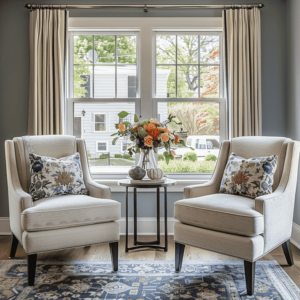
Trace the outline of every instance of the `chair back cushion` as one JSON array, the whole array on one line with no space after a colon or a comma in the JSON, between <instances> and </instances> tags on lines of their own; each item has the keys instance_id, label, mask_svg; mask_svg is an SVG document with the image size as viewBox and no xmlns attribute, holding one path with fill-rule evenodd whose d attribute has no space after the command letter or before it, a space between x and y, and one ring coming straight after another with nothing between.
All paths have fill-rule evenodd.
<instances>
[{"instance_id":1,"label":"chair back cushion","mask_svg":"<svg viewBox=\"0 0 300 300\"><path fill-rule=\"evenodd\" d=\"M274 192L277 188L281 179L286 153L287 148L288 144L292 142L292 140L287 138L281 137L270 137L260 136L258 137L240 137L232 139L230 148L229 155L233 152L238 156L242 157L246 159L257 157L265 157L274 155L278 155L278 159L277 168L274 176L273 190Z\"/></svg>"},{"instance_id":2,"label":"chair back cushion","mask_svg":"<svg viewBox=\"0 0 300 300\"><path fill-rule=\"evenodd\" d=\"M18 137L13 139L15 147L15 151L19 177L23 190L28 193L31 179L30 172L30 166L29 153L34 153L38 155L51 157L55 158L59 158L68 156L73 154L77 152L76 137L72 136L64 135L45 135L41 136L28 136Z\"/></svg>"}]
</instances>

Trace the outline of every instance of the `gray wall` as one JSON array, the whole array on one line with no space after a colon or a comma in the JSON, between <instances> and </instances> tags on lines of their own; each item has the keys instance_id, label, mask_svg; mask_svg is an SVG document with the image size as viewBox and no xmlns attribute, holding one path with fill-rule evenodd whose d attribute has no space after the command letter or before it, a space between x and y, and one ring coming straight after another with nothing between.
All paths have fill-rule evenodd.
<instances>
[{"instance_id":1,"label":"gray wall","mask_svg":"<svg viewBox=\"0 0 300 300\"><path fill-rule=\"evenodd\" d=\"M300 141L300 117L299 113L300 105L300 38L300 20L299 16L300 8L300 0L287 0L286 7L286 61L287 65L286 80L286 84L287 122L287 136L299 141ZM298 174L298 184L294 217L295 222L300 225L300 178L300 174Z\"/></svg>"},{"instance_id":2,"label":"gray wall","mask_svg":"<svg viewBox=\"0 0 300 300\"><path fill-rule=\"evenodd\" d=\"M0 149L0 217L8 217L8 208L5 167L4 148L3 144L6 139L11 139L16 136L26 135L28 98L29 54L28 38L29 11L23 7L29 0L0 0L0 141L2 145ZM286 136L285 85L285 20L286 6L284 0L261 0L267 6L261 10L262 28L262 88L263 110L263 135ZM102 11L98 10L75 10L70 12L70 16L83 17L91 16L154 17L217 17L221 16L221 10L171 10L151 11L146 14L141 11L127 10ZM171 0L173 4L229 3L255 3L259 1L233 0L222 1L218 0L191 0L187 2L182 0ZM148 205L150 198L150 194L144 194L144 200L141 204L140 212L145 216L153 216L155 209L154 205ZM141 0L125 0L119 1L109 0L89 0L88 3L133 4L140 4ZM81 0L37 0L33 3L66 3L79 4L85 2ZM182 197L181 193L169 195L173 200ZM147 4L157 3L157 0L146 0ZM159 3L171 3L165 0ZM170 201L170 216L172 214ZM115 194L118 200L120 195Z\"/></svg>"}]
</instances>

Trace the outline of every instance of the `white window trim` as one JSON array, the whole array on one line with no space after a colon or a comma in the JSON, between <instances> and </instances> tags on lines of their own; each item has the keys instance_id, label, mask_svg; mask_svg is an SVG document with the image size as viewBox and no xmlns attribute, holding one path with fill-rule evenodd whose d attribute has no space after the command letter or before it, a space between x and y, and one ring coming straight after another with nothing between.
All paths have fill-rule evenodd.
<instances>
[{"instance_id":1,"label":"white window trim","mask_svg":"<svg viewBox=\"0 0 300 300\"><path fill-rule=\"evenodd\" d=\"M197 32L201 31L212 32L218 32L222 31L222 17L212 18L149 18L69 18L69 30L71 35L75 32L81 34L85 31L101 32L114 31L121 34L127 31L135 31L140 32L137 41L137 54L138 98L128 98L124 99L118 98L102 99L84 99L85 102L122 102L135 102L136 114L141 115L145 118L158 117L157 106L158 102L176 101L181 102L190 102L192 99L166 98L161 99L155 98L155 82L153 78L155 73L153 72L155 55L153 48L155 44L154 36L156 31L186 31ZM73 105L81 99L69 98L67 104L67 133L72 134L73 130L72 126L73 122L68 121L73 119ZM170 174L170 177L177 178L188 178L201 180L210 178L212 174ZM220 102L220 111L226 111L226 102L224 98L213 99L205 98L201 99L195 98L193 102ZM221 141L227 139L226 112L224 116L220 118L220 137ZM94 179L109 178L123 178L128 174L108 174L103 175L99 174L93 176ZM225 97L221 93L222 89L220 85L220 97ZM222 67L222 61L220 56L220 70ZM142 100L139 95L143 95ZM220 77L220 83L223 81ZM119 29L121 24L122 30Z\"/></svg>"},{"instance_id":2,"label":"white window trim","mask_svg":"<svg viewBox=\"0 0 300 300\"><path fill-rule=\"evenodd\" d=\"M108 132L107 127L107 125L109 125L107 121L107 113L100 113L96 112L98 113L94 113L94 122L93 121L94 125L94 133L106 133ZM105 123L104 121L105 125L105 129L107 130L103 131L99 131L95 130L95 125L98 123L104 123L102 122L97 122L95 121L96 119L96 114L105 115Z\"/></svg>"},{"instance_id":3,"label":"white window trim","mask_svg":"<svg viewBox=\"0 0 300 300\"><path fill-rule=\"evenodd\" d=\"M108 143L108 141L96 141L96 152L98 153L102 153L109 152ZM106 143L106 150L102 151L98 150L98 143Z\"/></svg>"}]
</instances>

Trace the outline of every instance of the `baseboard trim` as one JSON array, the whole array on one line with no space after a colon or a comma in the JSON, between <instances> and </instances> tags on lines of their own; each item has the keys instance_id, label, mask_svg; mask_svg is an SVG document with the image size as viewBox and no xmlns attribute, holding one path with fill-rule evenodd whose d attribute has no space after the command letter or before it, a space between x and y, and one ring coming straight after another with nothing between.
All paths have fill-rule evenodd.
<instances>
[{"instance_id":1,"label":"baseboard trim","mask_svg":"<svg viewBox=\"0 0 300 300\"><path fill-rule=\"evenodd\" d=\"M292 230L291 243L299 249L300 249L300 226L294 222L293 225Z\"/></svg>"},{"instance_id":2,"label":"baseboard trim","mask_svg":"<svg viewBox=\"0 0 300 300\"><path fill-rule=\"evenodd\" d=\"M156 230L157 222L155 217L142 217L137 219L138 227L138 234L141 235L156 235L157 229ZM10 225L9 222L9 218L5 217L0 217L0 235L11 235ZM177 220L173 218L168 218L167 220L168 230L168 234L173 236L174 232L174 225ZM117 221L120 225L120 235L125 235L126 231L126 220L125 218L121 218L121 219ZM133 235L133 218L129 218L128 222L129 224L129 235ZM161 234L164 235L164 218L160 218L160 224Z\"/></svg>"}]
</instances>

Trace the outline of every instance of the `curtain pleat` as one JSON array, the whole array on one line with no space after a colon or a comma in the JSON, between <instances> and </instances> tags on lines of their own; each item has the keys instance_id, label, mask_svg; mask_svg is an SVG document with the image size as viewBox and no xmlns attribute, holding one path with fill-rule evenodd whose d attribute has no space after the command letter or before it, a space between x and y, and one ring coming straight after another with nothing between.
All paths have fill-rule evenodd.
<instances>
[{"instance_id":1,"label":"curtain pleat","mask_svg":"<svg viewBox=\"0 0 300 300\"><path fill-rule=\"evenodd\" d=\"M64 10L36 9L30 13L30 79L29 100L28 123L28 135L63 134L63 123L65 92L64 79L65 73L67 46L67 37L68 11Z\"/></svg>"},{"instance_id":2,"label":"curtain pleat","mask_svg":"<svg viewBox=\"0 0 300 300\"><path fill-rule=\"evenodd\" d=\"M225 70L227 95L229 115L229 121L228 126L230 138L245 136L256 136L262 134L261 101L261 53L260 12L256 7L250 10L246 9L231 9L223 11L224 50L225 56Z\"/></svg>"}]
</instances>

